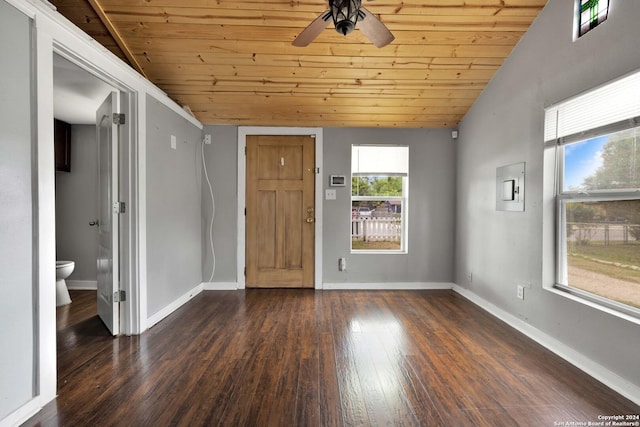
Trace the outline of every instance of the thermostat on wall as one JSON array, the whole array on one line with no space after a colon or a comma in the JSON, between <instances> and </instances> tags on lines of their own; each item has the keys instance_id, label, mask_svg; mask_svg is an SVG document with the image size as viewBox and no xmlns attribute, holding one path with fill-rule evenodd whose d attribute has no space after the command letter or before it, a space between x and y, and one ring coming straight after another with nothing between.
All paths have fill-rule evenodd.
<instances>
[{"instance_id":1,"label":"thermostat on wall","mask_svg":"<svg viewBox=\"0 0 640 427\"><path fill-rule=\"evenodd\" d=\"M346 179L344 175L331 175L330 178L330 186L337 187L342 187L346 186Z\"/></svg>"}]
</instances>

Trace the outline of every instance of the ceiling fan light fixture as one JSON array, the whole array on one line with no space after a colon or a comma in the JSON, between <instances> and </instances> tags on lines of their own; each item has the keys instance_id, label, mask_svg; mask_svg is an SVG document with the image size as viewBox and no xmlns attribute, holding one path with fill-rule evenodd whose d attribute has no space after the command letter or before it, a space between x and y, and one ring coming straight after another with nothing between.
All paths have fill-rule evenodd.
<instances>
[{"instance_id":1,"label":"ceiling fan light fixture","mask_svg":"<svg viewBox=\"0 0 640 427\"><path fill-rule=\"evenodd\" d=\"M361 0L328 0L329 9L325 11L315 19L306 27L302 31L292 42L293 46L301 47L309 45L328 25L330 16L332 18L336 31L345 36L352 32L358 24L361 32L367 38L378 48L384 47L394 40L394 36L384 24L374 15L370 11L363 7Z\"/></svg>"},{"instance_id":2,"label":"ceiling fan light fixture","mask_svg":"<svg viewBox=\"0 0 640 427\"><path fill-rule=\"evenodd\" d=\"M361 6L361 0L329 0L329 4L332 18L337 32L345 36L354 30L359 17L359 13Z\"/></svg>"}]
</instances>

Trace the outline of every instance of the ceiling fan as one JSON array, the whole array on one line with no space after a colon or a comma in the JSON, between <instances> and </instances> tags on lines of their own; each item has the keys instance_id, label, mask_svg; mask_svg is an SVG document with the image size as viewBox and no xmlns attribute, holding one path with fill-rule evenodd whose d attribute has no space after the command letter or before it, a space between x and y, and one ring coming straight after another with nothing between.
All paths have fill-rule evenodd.
<instances>
[{"instance_id":1,"label":"ceiling fan","mask_svg":"<svg viewBox=\"0 0 640 427\"><path fill-rule=\"evenodd\" d=\"M292 43L295 46L301 47L309 45L322 31L328 25L330 17L332 18L337 32L345 36L354 30L357 23L359 28L362 32L376 47L380 48L390 43L395 38L385 25L369 11L361 5L361 0L328 0L329 5L329 9L325 11L302 31Z\"/></svg>"}]
</instances>

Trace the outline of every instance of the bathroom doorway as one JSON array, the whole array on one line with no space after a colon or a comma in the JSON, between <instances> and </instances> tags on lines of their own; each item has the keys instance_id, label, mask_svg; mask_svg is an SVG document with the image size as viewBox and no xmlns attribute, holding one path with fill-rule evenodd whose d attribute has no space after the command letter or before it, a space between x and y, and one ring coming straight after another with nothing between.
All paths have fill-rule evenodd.
<instances>
[{"instance_id":1,"label":"bathroom doorway","mask_svg":"<svg viewBox=\"0 0 640 427\"><path fill-rule=\"evenodd\" d=\"M73 261L75 265L74 270L66 280L69 290L91 292L98 301L98 268L99 260L100 199L108 196L99 196L98 186L99 154L98 135L96 131L96 112L104 100L114 92L122 94L124 99L122 107L125 117L132 111L129 93L82 67L80 61L64 53L54 53L53 66L54 100L54 117L68 127L68 163L62 168L56 168L55 188L56 224L56 260ZM121 331L118 327L120 318L129 319L126 306L122 311L116 310L116 329L111 331L116 335ZM122 155L114 159L116 171L127 169L118 167L119 160L127 160L127 150L123 150ZM128 147L131 126L122 132L122 144ZM126 189L129 183L127 174L117 172L120 183ZM124 215L117 221L123 223L123 230L128 230L128 220ZM117 260L121 246L115 244L112 250ZM118 279L122 271L116 262L114 275ZM126 269L128 265L126 256L120 266ZM128 192L124 191L119 201L128 196ZM111 301L117 309L122 304Z\"/></svg>"}]
</instances>

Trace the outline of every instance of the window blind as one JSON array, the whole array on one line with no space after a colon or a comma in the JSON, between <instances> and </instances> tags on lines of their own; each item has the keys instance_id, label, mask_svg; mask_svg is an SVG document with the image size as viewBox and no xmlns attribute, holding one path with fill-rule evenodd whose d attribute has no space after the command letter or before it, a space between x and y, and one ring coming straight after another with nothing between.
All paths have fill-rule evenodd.
<instances>
[{"instance_id":1,"label":"window blind","mask_svg":"<svg viewBox=\"0 0 640 427\"><path fill-rule=\"evenodd\" d=\"M613 81L599 87L549 107L545 109L545 115L544 138L545 142L576 134L640 116L640 71Z\"/></svg>"},{"instance_id":2,"label":"window blind","mask_svg":"<svg viewBox=\"0 0 640 427\"><path fill-rule=\"evenodd\" d=\"M408 146L391 146L377 145L373 146L357 145L352 146L352 158L351 160L353 176L364 176L380 174L390 176L408 176Z\"/></svg>"}]
</instances>

